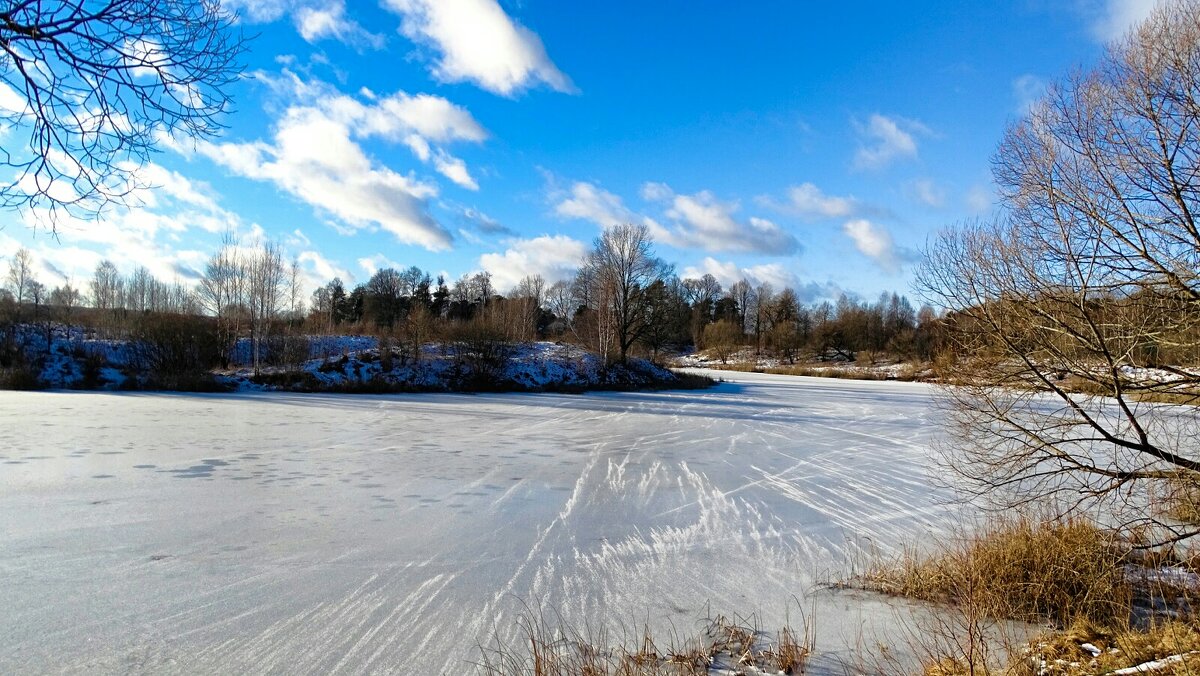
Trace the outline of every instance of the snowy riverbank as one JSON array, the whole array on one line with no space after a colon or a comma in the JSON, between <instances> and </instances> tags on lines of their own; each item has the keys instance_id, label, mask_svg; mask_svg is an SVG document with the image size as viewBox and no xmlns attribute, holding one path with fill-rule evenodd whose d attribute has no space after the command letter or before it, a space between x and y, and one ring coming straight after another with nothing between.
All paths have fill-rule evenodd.
<instances>
[{"instance_id":1,"label":"snowy riverbank","mask_svg":"<svg viewBox=\"0 0 1200 676\"><path fill-rule=\"evenodd\" d=\"M698 378L680 375L642 359L630 359L626 364L606 364L604 359L575 345L545 342L521 343L425 343L419 350L393 343L382 346L374 336L318 336L293 338L288 347L301 352L282 366L279 358L266 359L257 371L252 368L250 340L243 339L234 344L230 368L195 374L178 384L165 385L157 378L134 342L101 338L96 333L57 325L49 330L24 326L17 334L30 372L37 380L30 380L29 388L101 390L175 389L213 391L276 391L365 393L431 392L628 390L697 387L706 384Z\"/></svg>"}]
</instances>

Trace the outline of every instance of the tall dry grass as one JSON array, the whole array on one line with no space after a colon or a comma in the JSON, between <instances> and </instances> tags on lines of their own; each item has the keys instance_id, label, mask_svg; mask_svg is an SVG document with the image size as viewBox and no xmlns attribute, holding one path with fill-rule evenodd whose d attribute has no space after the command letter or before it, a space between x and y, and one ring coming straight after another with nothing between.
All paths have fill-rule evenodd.
<instances>
[{"instance_id":1,"label":"tall dry grass","mask_svg":"<svg viewBox=\"0 0 1200 676\"><path fill-rule=\"evenodd\" d=\"M695 635L656 637L647 629L632 637L624 636L616 640L606 631L591 632L584 628L552 624L539 614L526 612L517 620L518 638L514 643L496 637L490 646L481 649L482 659L477 664L481 672L490 676L706 676L712 673L740 673L803 674L814 647L816 633L806 618L798 630L788 623L776 633L768 633L759 629L755 618L728 617L721 615L707 619Z\"/></svg>"}]
</instances>

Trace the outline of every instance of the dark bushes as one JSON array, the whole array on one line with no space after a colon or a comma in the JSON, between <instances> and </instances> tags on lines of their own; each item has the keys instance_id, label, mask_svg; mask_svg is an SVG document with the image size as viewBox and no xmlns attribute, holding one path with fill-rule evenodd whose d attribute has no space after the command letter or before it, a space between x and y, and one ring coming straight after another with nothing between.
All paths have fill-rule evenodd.
<instances>
[{"instance_id":1,"label":"dark bushes","mask_svg":"<svg viewBox=\"0 0 1200 676\"><path fill-rule=\"evenodd\" d=\"M169 389L192 390L218 390L208 371L221 364L224 356L224 344L216 321L206 317L153 313L139 317L132 331L130 350L132 359L140 369L147 373L148 379L147 385Z\"/></svg>"}]
</instances>

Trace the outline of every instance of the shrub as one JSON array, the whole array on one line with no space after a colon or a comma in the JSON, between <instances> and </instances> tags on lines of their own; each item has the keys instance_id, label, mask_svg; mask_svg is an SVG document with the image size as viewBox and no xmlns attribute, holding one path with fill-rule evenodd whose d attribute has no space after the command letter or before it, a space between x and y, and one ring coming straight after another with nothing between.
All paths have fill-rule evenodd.
<instances>
[{"instance_id":1,"label":"shrub","mask_svg":"<svg viewBox=\"0 0 1200 676\"><path fill-rule=\"evenodd\" d=\"M44 389L46 385L40 378L40 374L36 366L22 359L12 361L10 366L0 369L0 389L7 390L35 390Z\"/></svg>"},{"instance_id":2,"label":"shrub","mask_svg":"<svg viewBox=\"0 0 1200 676\"><path fill-rule=\"evenodd\" d=\"M278 334L270 336L266 342L266 351L268 363L275 366L281 366L291 368L297 368L309 359L311 351L311 341L307 336L291 334Z\"/></svg>"},{"instance_id":3,"label":"shrub","mask_svg":"<svg viewBox=\"0 0 1200 676\"><path fill-rule=\"evenodd\" d=\"M101 383L101 371L106 364L106 360L102 354L87 351L81 348L76 348L80 356L81 379L78 386L82 389L96 389Z\"/></svg>"},{"instance_id":4,"label":"shrub","mask_svg":"<svg viewBox=\"0 0 1200 676\"><path fill-rule=\"evenodd\" d=\"M216 321L205 317L151 313L138 318L132 333L130 349L133 361L139 368L147 373L152 384L169 389L194 389L210 379L206 372L222 363L224 353L222 340Z\"/></svg>"},{"instance_id":5,"label":"shrub","mask_svg":"<svg viewBox=\"0 0 1200 676\"><path fill-rule=\"evenodd\" d=\"M460 370L471 384L482 389L494 387L499 383L513 351L513 346L507 341L505 332L499 327L483 318L478 318L454 326L449 330L447 338L452 344L454 358Z\"/></svg>"}]
</instances>

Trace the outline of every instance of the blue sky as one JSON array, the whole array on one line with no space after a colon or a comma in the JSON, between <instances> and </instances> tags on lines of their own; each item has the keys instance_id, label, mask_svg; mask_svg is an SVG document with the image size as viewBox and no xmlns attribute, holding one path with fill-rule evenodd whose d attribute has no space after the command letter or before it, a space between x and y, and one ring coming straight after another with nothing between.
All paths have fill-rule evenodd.
<instances>
[{"instance_id":1,"label":"blue sky","mask_svg":"<svg viewBox=\"0 0 1200 676\"><path fill-rule=\"evenodd\" d=\"M25 245L35 253L43 283L85 283L98 261L108 257L126 272L145 264L164 281L192 279L229 229L245 240L276 239L305 266L310 290L334 275L356 284L380 267L414 265L451 277L487 268L502 292L528 273L564 279L603 227L618 222L646 223L661 253L685 277L711 272L726 286L739 278L795 287L807 301L851 291L868 299L887 289L908 292L912 268L929 233L993 209L989 161L1004 130L1048 81L1097 60L1105 40L1116 37L1149 11L1154 0L1048 0L838 3L689 1L584 3L552 0L224 0L251 35L245 79L233 89L237 107L216 139L167 143L144 173L156 188L142 195L142 207L108 213L98 221L61 223L56 239L29 214L0 214L0 256Z\"/></svg>"}]
</instances>

